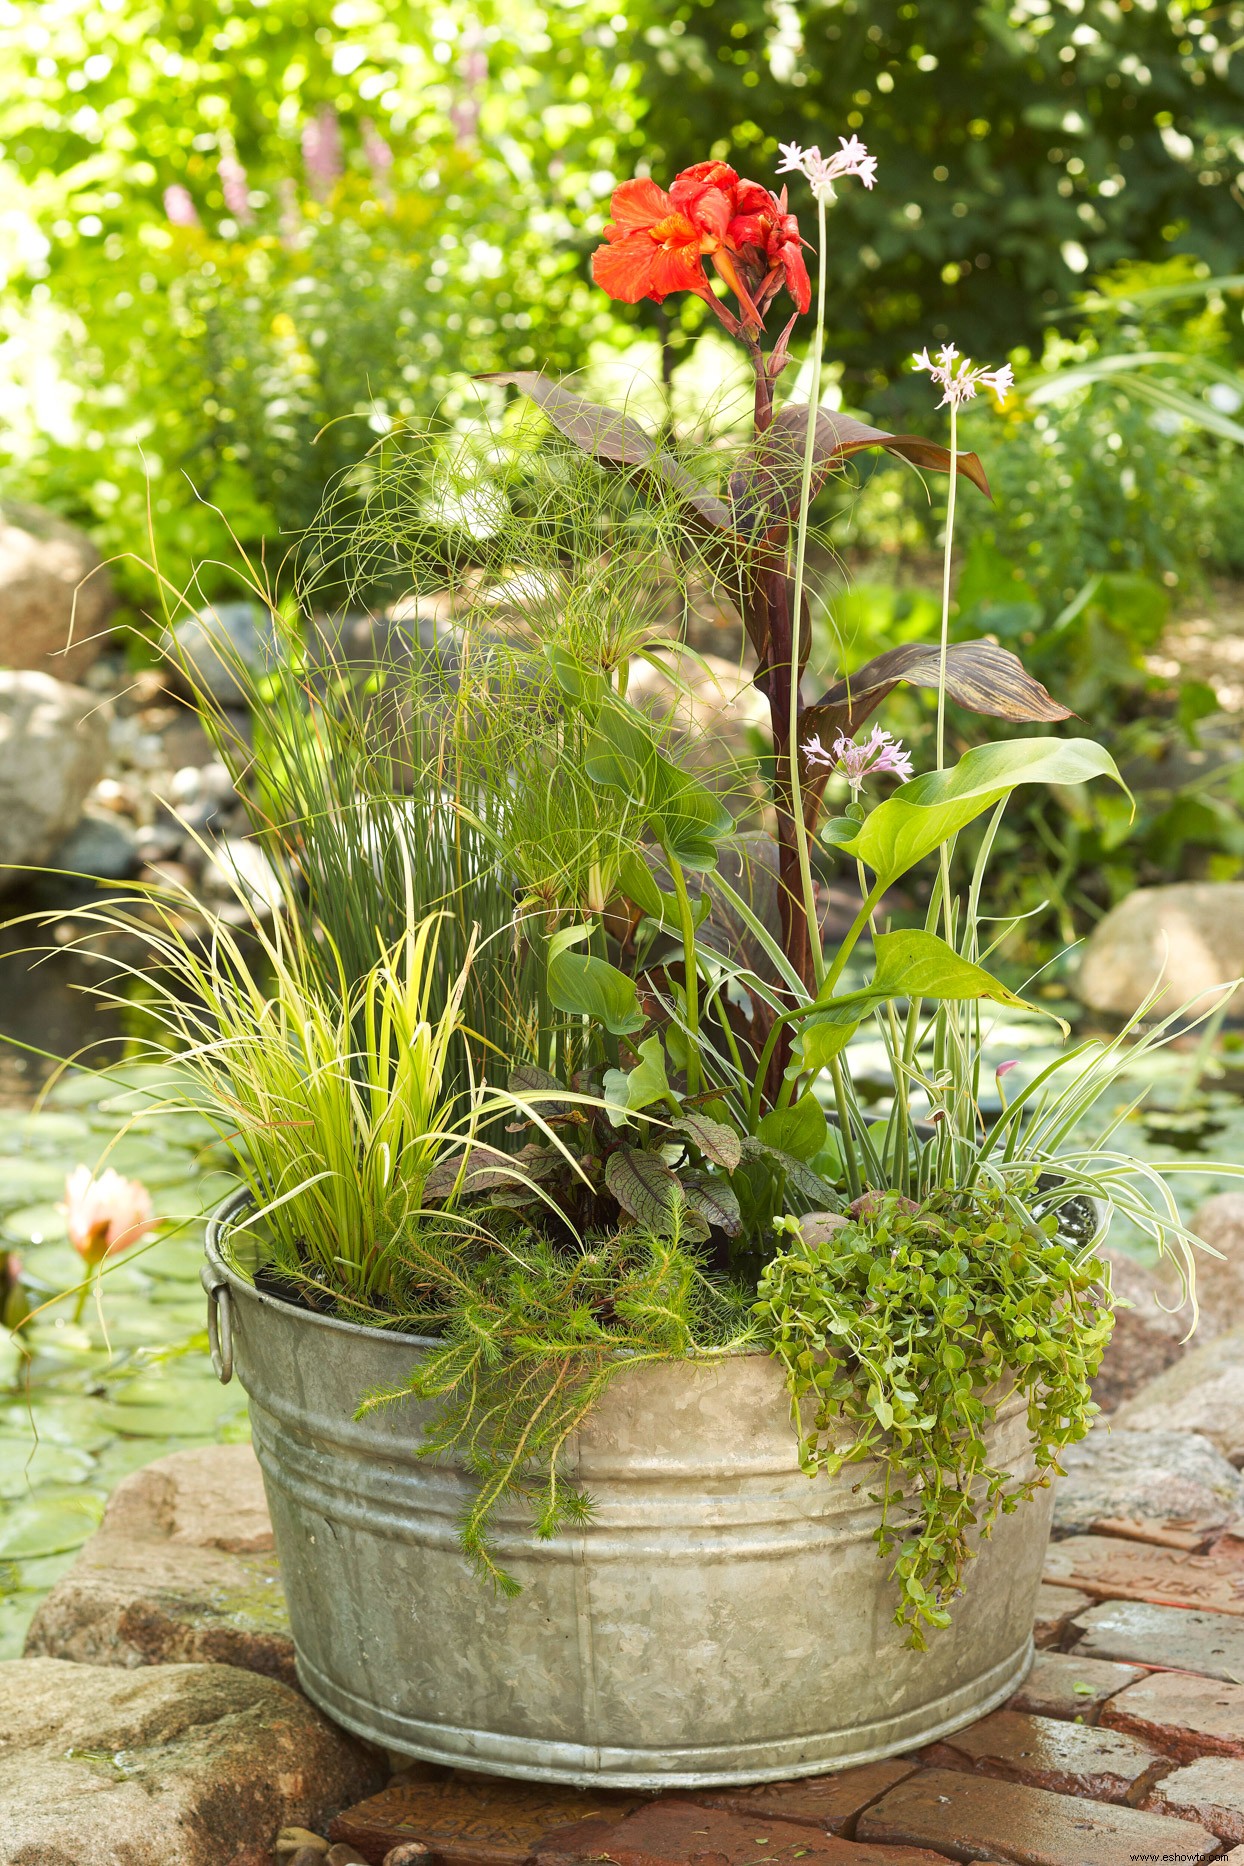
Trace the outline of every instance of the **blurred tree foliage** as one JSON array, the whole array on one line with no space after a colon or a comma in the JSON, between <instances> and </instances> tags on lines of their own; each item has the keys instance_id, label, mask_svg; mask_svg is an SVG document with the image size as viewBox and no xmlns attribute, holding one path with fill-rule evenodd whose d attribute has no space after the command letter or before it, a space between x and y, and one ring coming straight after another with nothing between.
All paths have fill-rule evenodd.
<instances>
[{"instance_id":1,"label":"blurred tree foliage","mask_svg":"<svg viewBox=\"0 0 1244 1866\"><path fill-rule=\"evenodd\" d=\"M859 401L886 382L911 350L950 336L967 352L996 360L1020 343L1039 351L1042 319L1069 297L1080 274L1101 272L1121 261L1195 253L1218 271L1233 271L1240 251L1244 145L1244 59L1231 54L1244 37L1244 4L1199 8L1176 0L718 0L666 0L636 24L630 55L643 63L642 95L647 106L633 140L659 176L711 154L730 157L760 180L773 174L779 140L833 147L837 135L859 134L880 161L875 191L845 187L833 214L832 348L846 359L848 400Z\"/></svg>"},{"instance_id":2,"label":"blurred tree foliage","mask_svg":"<svg viewBox=\"0 0 1244 1866\"><path fill-rule=\"evenodd\" d=\"M0 482L6 492L44 500L87 522L107 550L148 550L148 494L154 549L166 574L181 586L199 561L231 554L227 525L272 567L315 514L326 486L395 423L421 421L470 397L469 372L509 363L575 367L593 336L615 329L608 303L588 285L575 245L582 225L601 221L615 166L616 139L634 126L632 73L617 59L611 4L545 8L534 0L427 8L412 0L341 0L331 11L288 0L25 0L0 7L0 65L6 98L2 121L0 251L8 284ZM226 585L209 562L199 582L209 596ZM150 600L151 580L132 571L127 587Z\"/></svg>"},{"instance_id":3,"label":"blurred tree foliage","mask_svg":"<svg viewBox=\"0 0 1244 1866\"><path fill-rule=\"evenodd\" d=\"M1244 78L1230 48L1244 36L1244 0L1195 14L1180 0L515 0L341 0L322 9L294 0L0 0L0 274L0 491L46 501L88 523L109 551L154 550L179 586L198 562L231 555L227 525L273 565L313 517L323 493L393 427L471 408L470 372L504 364L569 369L627 341L637 322L669 339L668 361L702 329L707 311L694 297L629 313L592 290L585 265L618 178L648 167L660 179L712 152L771 180L780 139L823 143L857 130L881 159L877 189L846 188L835 212L831 351L845 358L844 399L892 418L908 350L945 336L994 361L1021 343L1040 355L1042 320L1068 300L1081 274L1187 251L1226 271L1239 250ZM228 579L208 561L200 587L217 595ZM129 593L150 605L151 580L132 572Z\"/></svg>"}]
</instances>

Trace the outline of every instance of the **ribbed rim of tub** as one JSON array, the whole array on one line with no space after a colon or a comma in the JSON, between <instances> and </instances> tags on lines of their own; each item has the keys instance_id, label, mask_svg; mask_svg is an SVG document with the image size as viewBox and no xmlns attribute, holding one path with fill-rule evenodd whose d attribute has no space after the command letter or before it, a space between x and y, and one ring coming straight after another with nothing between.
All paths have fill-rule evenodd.
<instances>
[{"instance_id":1,"label":"ribbed rim of tub","mask_svg":"<svg viewBox=\"0 0 1244 1866\"><path fill-rule=\"evenodd\" d=\"M439 1339L414 1335L397 1330L350 1322L287 1303L258 1289L235 1270L225 1258L222 1247L224 1237L232 1223L254 1202L248 1189L242 1188L229 1196L209 1217L205 1231L204 1248L209 1262L226 1279L231 1290L260 1305L307 1324L367 1340L383 1337L420 1349L436 1349L444 1345Z\"/></svg>"}]
</instances>

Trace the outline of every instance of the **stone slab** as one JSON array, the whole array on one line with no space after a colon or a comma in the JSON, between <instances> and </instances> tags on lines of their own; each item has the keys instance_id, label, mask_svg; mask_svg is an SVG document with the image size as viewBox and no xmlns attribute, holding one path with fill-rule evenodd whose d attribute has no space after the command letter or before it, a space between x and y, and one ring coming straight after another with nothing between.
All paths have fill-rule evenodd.
<instances>
[{"instance_id":1,"label":"stone slab","mask_svg":"<svg viewBox=\"0 0 1244 1866\"><path fill-rule=\"evenodd\" d=\"M1025 1684L1008 1702L1007 1708L1042 1716L1096 1724L1101 1707L1113 1696L1145 1675L1139 1667L1053 1652L1038 1652Z\"/></svg>"},{"instance_id":2,"label":"stone slab","mask_svg":"<svg viewBox=\"0 0 1244 1866\"><path fill-rule=\"evenodd\" d=\"M1112 1416L1116 1428L1143 1431L1178 1431L1203 1435L1232 1465L1244 1464L1244 1330L1238 1329L1199 1347L1190 1348L1167 1370L1144 1386Z\"/></svg>"},{"instance_id":3,"label":"stone slab","mask_svg":"<svg viewBox=\"0 0 1244 1866\"><path fill-rule=\"evenodd\" d=\"M819 1834L806 1824L765 1818L757 1813L752 1818L673 1795L662 1796L614 1825L595 1845L595 1852L580 1857L604 1859L618 1866L753 1866L773 1859L797 1866L944 1866L944 1858L923 1848L858 1845L829 1834Z\"/></svg>"},{"instance_id":4,"label":"stone slab","mask_svg":"<svg viewBox=\"0 0 1244 1866\"><path fill-rule=\"evenodd\" d=\"M1196 1673L1210 1679L1244 1680L1244 1622L1239 1617L1134 1601L1102 1602L1077 1618L1080 1636L1073 1650L1073 1656L1144 1664Z\"/></svg>"},{"instance_id":5,"label":"stone slab","mask_svg":"<svg viewBox=\"0 0 1244 1866\"><path fill-rule=\"evenodd\" d=\"M1038 1591L1033 1629L1034 1643L1039 1651L1059 1646L1076 1614L1092 1606L1092 1598L1069 1587L1042 1582Z\"/></svg>"},{"instance_id":6,"label":"stone slab","mask_svg":"<svg viewBox=\"0 0 1244 1866\"><path fill-rule=\"evenodd\" d=\"M1121 1692L1104 1707L1101 1717L1103 1725L1131 1733L1179 1761L1191 1761L1202 1755L1218 1755L1244 1759L1244 1685L1207 1679L1180 1672L1156 1672Z\"/></svg>"},{"instance_id":7,"label":"stone slab","mask_svg":"<svg viewBox=\"0 0 1244 1866\"><path fill-rule=\"evenodd\" d=\"M270 1866L274 1840L283 1826L321 1827L335 1809L367 1792L387 1772L378 1754L339 1731L301 1696L277 1681L228 1666L183 1664L129 1670L38 1658L0 1663L0 1859L8 1866L247 1866Z\"/></svg>"},{"instance_id":8,"label":"stone slab","mask_svg":"<svg viewBox=\"0 0 1244 1866\"><path fill-rule=\"evenodd\" d=\"M1191 1865L1211 1857L1220 1848L1218 1838L1198 1824L1111 1804L1095 1803L1031 1787L942 1769L927 1769L899 1784L859 1818L857 1838L888 1845L925 1847L959 1860L1002 1860L1018 1866L1132 1866L1141 1855L1179 1857Z\"/></svg>"},{"instance_id":9,"label":"stone slab","mask_svg":"<svg viewBox=\"0 0 1244 1866\"><path fill-rule=\"evenodd\" d=\"M113 1492L101 1525L38 1609L26 1642L26 1655L128 1667L175 1662L227 1663L296 1685L294 1653L259 1466L249 1445L197 1447L161 1458L126 1477Z\"/></svg>"},{"instance_id":10,"label":"stone slab","mask_svg":"<svg viewBox=\"0 0 1244 1866\"><path fill-rule=\"evenodd\" d=\"M1063 1584L1101 1600L1135 1600L1171 1607L1200 1608L1244 1618L1244 1565L1234 1536L1205 1554L1104 1535L1083 1535L1050 1544L1044 1571L1046 1581Z\"/></svg>"},{"instance_id":11,"label":"stone slab","mask_svg":"<svg viewBox=\"0 0 1244 1866\"><path fill-rule=\"evenodd\" d=\"M1244 1519L1244 1478L1203 1434L1182 1431L1110 1429L1112 1423L1099 1422L1089 1436L1060 1455L1065 1474L1055 1486L1053 1526L1056 1537L1090 1533L1104 1523L1131 1525L1135 1534L1161 1541L1170 1534L1185 1535L1200 1543L1229 1522Z\"/></svg>"},{"instance_id":12,"label":"stone slab","mask_svg":"<svg viewBox=\"0 0 1244 1866\"><path fill-rule=\"evenodd\" d=\"M1002 1709L924 1751L925 1762L1042 1788L1059 1794L1117 1803L1126 1802L1140 1783L1165 1761L1161 1754L1138 1739L1120 1732L1063 1720Z\"/></svg>"},{"instance_id":13,"label":"stone slab","mask_svg":"<svg viewBox=\"0 0 1244 1866\"><path fill-rule=\"evenodd\" d=\"M832 1774L781 1783L698 1791L686 1796L701 1806L723 1808L748 1819L760 1817L799 1822L825 1833L842 1834L861 1810L913 1771L913 1762L893 1760L878 1762Z\"/></svg>"},{"instance_id":14,"label":"stone slab","mask_svg":"<svg viewBox=\"0 0 1244 1866\"><path fill-rule=\"evenodd\" d=\"M559 1829L604 1816L616 1822L636 1807L636 1796L512 1780L460 1771L442 1781L400 1780L367 1800L342 1812L329 1827L330 1839L354 1845L369 1861L381 1861L385 1853L403 1842L421 1841L431 1849L441 1866L520 1866Z\"/></svg>"},{"instance_id":15,"label":"stone slab","mask_svg":"<svg viewBox=\"0 0 1244 1866\"><path fill-rule=\"evenodd\" d=\"M1244 1761L1223 1757L1204 1757L1168 1775L1151 1789L1142 1805L1157 1812L1197 1822L1216 1834L1222 1841L1244 1844Z\"/></svg>"}]
</instances>

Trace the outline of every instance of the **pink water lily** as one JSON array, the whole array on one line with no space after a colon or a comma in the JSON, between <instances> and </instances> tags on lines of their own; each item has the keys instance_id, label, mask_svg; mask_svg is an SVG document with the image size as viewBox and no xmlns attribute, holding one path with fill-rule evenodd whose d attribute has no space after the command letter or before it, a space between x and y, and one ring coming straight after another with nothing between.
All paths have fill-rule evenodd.
<instances>
[{"instance_id":1,"label":"pink water lily","mask_svg":"<svg viewBox=\"0 0 1244 1866\"><path fill-rule=\"evenodd\" d=\"M90 1267L95 1268L106 1258L140 1242L153 1228L153 1207L150 1194L141 1181L126 1179L109 1167L97 1179L86 1165L80 1165L67 1177L63 1207L70 1243Z\"/></svg>"}]
</instances>

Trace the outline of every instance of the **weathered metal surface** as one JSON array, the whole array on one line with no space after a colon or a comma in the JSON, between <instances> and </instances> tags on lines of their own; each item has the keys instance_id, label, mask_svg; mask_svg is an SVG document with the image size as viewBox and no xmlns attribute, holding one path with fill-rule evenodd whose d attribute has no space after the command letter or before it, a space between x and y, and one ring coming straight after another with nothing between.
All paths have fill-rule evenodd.
<instances>
[{"instance_id":1,"label":"weathered metal surface","mask_svg":"<svg viewBox=\"0 0 1244 1866\"><path fill-rule=\"evenodd\" d=\"M931 1635L927 1653L909 1652L893 1619L894 1587L876 1550L867 1466L811 1481L799 1471L781 1371L767 1355L741 1355L710 1366L676 1361L620 1373L578 1437L570 1465L595 1506L588 1525L539 1543L520 1507L501 1515L494 1538L504 1565L524 1587L518 1599L501 1599L475 1579L458 1548L457 1526L472 1485L465 1472L417 1456L426 1409L411 1400L355 1420L363 1396L401 1383L429 1343L316 1316L258 1293L221 1261L214 1225L207 1236L211 1283L229 1286L233 1359L250 1401L304 1690L335 1719L359 1734L416 1757L519 1777L633 1789L747 1783L823 1772L895 1754L955 1730L1004 1701L1028 1673L1051 1493L1003 1518L973 1564L951 1628ZM995 1425L990 1458L1020 1473L1030 1468L1023 1403L1012 1402Z\"/></svg>"}]
</instances>

